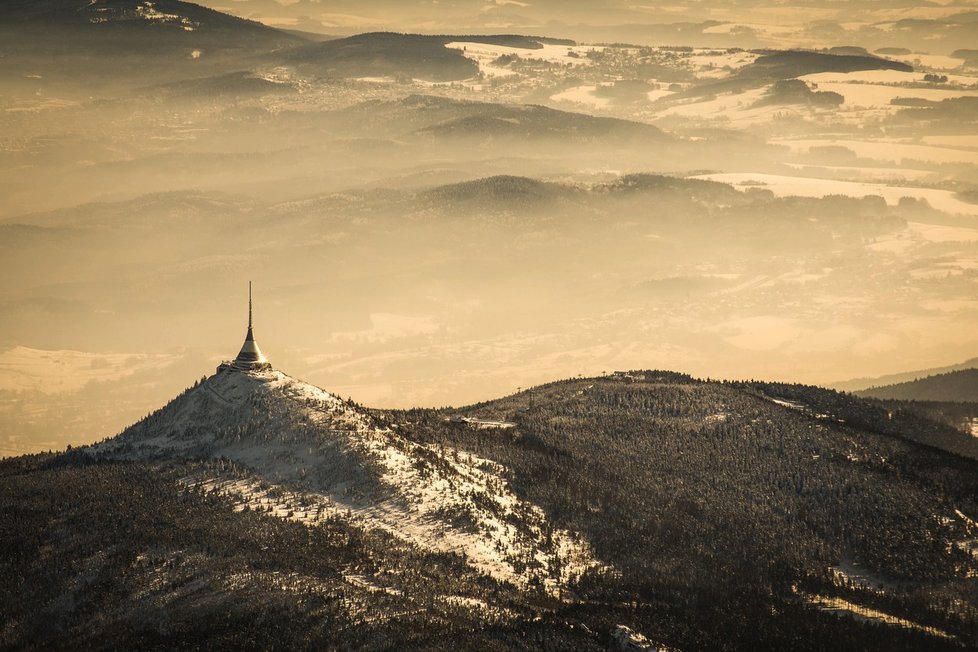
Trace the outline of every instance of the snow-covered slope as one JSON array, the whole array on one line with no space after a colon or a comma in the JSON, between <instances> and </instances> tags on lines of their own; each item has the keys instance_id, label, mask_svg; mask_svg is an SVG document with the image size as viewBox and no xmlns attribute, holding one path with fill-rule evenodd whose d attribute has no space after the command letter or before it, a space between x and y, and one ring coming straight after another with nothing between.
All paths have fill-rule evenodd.
<instances>
[{"instance_id":1,"label":"snow-covered slope","mask_svg":"<svg viewBox=\"0 0 978 652\"><path fill-rule=\"evenodd\" d=\"M206 59L218 51L271 50L305 43L303 39L254 21L244 19L181 0L4 0L0 5L0 29L6 40L0 42L1 48L17 56L41 47L49 54L109 53L119 56L159 55L174 48L183 53L187 47L200 48Z\"/></svg>"},{"instance_id":2,"label":"snow-covered slope","mask_svg":"<svg viewBox=\"0 0 978 652\"><path fill-rule=\"evenodd\" d=\"M257 509L313 524L325 518L348 518L365 527L382 529L429 550L460 553L476 568L502 580L521 585L540 584L554 590L595 563L588 546L577 535L551 527L542 509L518 498L508 488L501 465L460 451L411 442L349 402L277 371L244 372L226 369L200 382L160 410L115 437L89 449L95 456L152 461L179 460L221 460L229 464L208 464L205 470L185 479L186 486L224 493L235 498L239 509Z\"/></svg>"}]
</instances>

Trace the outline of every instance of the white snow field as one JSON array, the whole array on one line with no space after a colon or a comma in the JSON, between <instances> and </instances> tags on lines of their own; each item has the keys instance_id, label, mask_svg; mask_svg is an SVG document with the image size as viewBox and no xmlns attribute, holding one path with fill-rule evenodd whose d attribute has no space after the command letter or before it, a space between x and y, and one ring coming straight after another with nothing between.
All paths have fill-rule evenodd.
<instances>
[{"instance_id":1,"label":"white snow field","mask_svg":"<svg viewBox=\"0 0 978 652\"><path fill-rule=\"evenodd\" d=\"M831 139L773 139L771 143L785 146L798 153L809 153L813 148L826 147L845 147L861 158L901 164L906 161L921 161L929 163L964 163L978 165L978 152L973 149L976 145L965 137L961 140L954 136L954 142L928 143L925 138L923 143L877 140Z\"/></svg>"},{"instance_id":2,"label":"white snow field","mask_svg":"<svg viewBox=\"0 0 978 652\"><path fill-rule=\"evenodd\" d=\"M451 448L425 445L408 440L361 409L325 391L278 372L245 372L224 370L200 383L122 434L88 449L91 454L130 459L226 460L233 463L226 471L210 470L184 479L186 486L231 496L239 509L260 509L276 516L314 524L328 518L345 518L365 528L378 528L425 549L462 554L473 567L500 580L523 586L536 582L554 591L596 563L588 544L573 533L553 527L540 507L520 499L510 490L501 465Z\"/></svg>"},{"instance_id":3,"label":"white snow field","mask_svg":"<svg viewBox=\"0 0 978 652\"><path fill-rule=\"evenodd\" d=\"M551 96L551 100L559 102L567 102L589 106L596 109L601 109L608 108L611 103L610 98L602 97L596 95L597 86L591 85L584 85L570 88L561 92Z\"/></svg>"},{"instance_id":4,"label":"white snow field","mask_svg":"<svg viewBox=\"0 0 978 652\"><path fill-rule=\"evenodd\" d=\"M953 192L939 189L898 186L875 183L855 182L746 172L748 173L726 173L699 175L692 178L705 179L730 184L742 191L752 188L763 188L769 190L779 197L789 196L818 197L833 195L843 195L852 197L881 196L888 204L895 205L904 197L926 200L933 208L952 214L969 215L978 215L978 204L972 204L958 199Z\"/></svg>"},{"instance_id":5,"label":"white snow field","mask_svg":"<svg viewBox=\"0 0 978 652\"><path fill-rule=\"evenodd\" d=\"M599 46L577 46L549 44L541 44L542 47L534 49L465 41L448 42L444 47L461 50L466 57L478 63L481 72L487 77L497 77L518 74L513 71L493 64L495 60L502 56L513 56L526 60L539 60L573 66L589 65L593 62L586 56L589 50L605 50Z\"/></svg>"}]
</instances>

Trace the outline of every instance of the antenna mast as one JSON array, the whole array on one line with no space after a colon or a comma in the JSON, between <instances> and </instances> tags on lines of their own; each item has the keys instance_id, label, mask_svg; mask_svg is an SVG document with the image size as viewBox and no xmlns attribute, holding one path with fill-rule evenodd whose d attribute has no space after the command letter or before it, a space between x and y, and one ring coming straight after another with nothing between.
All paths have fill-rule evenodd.
<instances>
[{"instance_id":1,"label":"antenna mast","mask_svg":"<svg viewBox=\"0 0 978 652\"><path fill-rule=\"evenodd\" d=\"M252 282L249 280L249 293L248 326L247 332L244 343L238 355L235 359L229 366L233 369L249 371L266 371L271 370L271 366L261 351L254 339L253 330L253 315Z\"/></svg>"}]
</instances>

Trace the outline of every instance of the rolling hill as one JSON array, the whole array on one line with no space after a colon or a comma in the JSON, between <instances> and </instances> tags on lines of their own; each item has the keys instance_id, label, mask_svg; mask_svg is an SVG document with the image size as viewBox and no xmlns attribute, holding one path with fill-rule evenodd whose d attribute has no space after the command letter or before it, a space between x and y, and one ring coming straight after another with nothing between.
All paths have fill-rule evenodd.
<instances>
[{"instance_id":1,"label":"rolling hill","mask_svg":"<svg viewBox=\"0 0 978 652\"><path fill-rule=\"evenodd\" d=\"M295 86L287 81L269 79L248 71L237 71L231 73L171 82L147 87L139 90L142 96L159 100L174 102L181 101L197 101L214 102L219 100L231 101L270 95L282 95L296 92Z\"/></svg>"},{"instance_id":2,"label":"rolling hill","mask_svg":"<svg viewBox=\"0 0 978 652\"><path fill-rule=\"evenodd\" d=\"M508 34L490 35L428 35L387 32L370 32L345 38L333 39L300 47L284 55L282 61L297 66L305 72L326 77L390 77L440 82L464 80L478 76L480 68L459 49L444 47L449 43L460 41L515 47L532 50L542 48L544 44L574 45L572 40Z\"/></svg>"},{"instance_id":3,"label":"rolling hill","mask_svg":"<svg viewBox=\"0 0 978 652\"><path fill-rule=\"evenodd\" d=\"M514 207L530 207L565 198L572 198L581 194L581 190L570 186L542 181L523 177L501 175L492 177L440 186L422 193L422 198L428 199L437 205L448 201L450 205L474 203L480 205L500 203Z\"/></svg>"},{"instance_id":4,"label":"rolling hill","mask_svg":"<svg viewBox=\"0 0 978 652\"><path fill-rule=\"evenodd\" d=\"M788 79L810 74L824 72L850 72L870 70L893 70L907 72L913 72L913 67L908 64L868 55L840 54L799 50L788 50L767 54L759 58L738 74L742 77L753 77L771 80Z\"/></svg>"},{"instance_id":5,"label":"rolling hill","mask_svg":"<svg viewBox=\"0 0 978 652\"><path fill-rule=\"evenodd\" d=\"M717 81L709 81L695 85L681 94L682 97L700 97L717 93L730 92L740 92L811 74L825 72L850 72L870 70L893 70L907 72L913 72L913 67L908 64L873 56L841 54L803 50L787 50L767 52L729 78ZM805 98L831 104L834 98L827 95ZM783 95L785 89L783 88L777 93Z\"/></svg>"},{"instance_id":6,"label":"rolling hill","mask_svg":"<svg viewBox=\"0 0 978 652\"><path fill-rule=\"evenodd\" d=\"M283 61L297 66L303 71L325 77L358 77L399 76L436 81L450 81L476 77L479 65L465 57L461 51L445 47L446 40L442 37L392 33L368 33L345 38L310 44L286 53L283 57Z\"/></svg>"},{"instance_id":7,"label":"rolling hill","mask_svg":"<svg viewBox=\"0 0 978 652\"><path fill-rule=\"evenodd\" d=\"M197 78L216 78L254 67L263 53L287 49L306 43L304 39L256 22L239 18L182 0L13 0L0 4L0 56L5 62L0 71L0 81L14 94L73 97L86 101L94 96L115 97L152 84L163 84ZM228 78L218 82L228 86Z\"/></svg>"},{"instance_id":8,"label":"rolling hill","mask_svg":"<svg viewBox=\"0 0 978 652\"><path fill-rule=\"evenodd\" d=\"M47 53L104 54L123 52L135 54L190 48L248 51L285 47L302 43L301 39L257 22L239 18L195 4L177 0L11 0L0 5L0 29L6 37L4 49L21 54L37 49Z\"/></svg>"},{"instance_id":9,"label":"rolling hill","mask_svg":"<svg viewBox=\"0 0 978 652\"><path fill-rule=\"evenodd\" d=\"M578 145L583 142L638 143L642 141L659 144L673 142L677 139L654 126L632 121L559 110L537 105L505 104L471 101L416 94L394 100L371 100L337 112L334 117L356 133L398 136L409 135L422 138L456 141L507 139L519 142L539 140L546 140L559 144Z\"/></svg>"}]
</instances>

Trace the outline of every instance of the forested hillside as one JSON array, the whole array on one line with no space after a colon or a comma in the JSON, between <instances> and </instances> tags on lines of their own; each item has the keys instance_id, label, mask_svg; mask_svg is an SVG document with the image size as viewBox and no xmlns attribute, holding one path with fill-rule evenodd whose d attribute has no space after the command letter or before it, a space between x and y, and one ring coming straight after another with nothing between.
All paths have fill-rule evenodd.
<instances>
[{"instance_id":1,"label":"forested hillside","mask_svg":"<svg viewBox=\"0 0 978 652\"><path fill-rule=\"evenodd\" d=\"M184 488L179 479L202 469L196 467L84 462L84 455L22 457L0 463L0 534L4 554L0 556L0 621L0 649L447 649L459 645L467 649L507 649L545 640L562 649L600 649L593 638L555 614L556 601L543 595L522 593L472 572L459 556L425 553L378 532L366 533L335 519L313 528L252 510L234 511L228 499Z\"/></svg>"},{"instance_id":2,"label":"forested hillside","mask_svg":"<svg viewBox=\"0 0 978 652\"><path fill-rule=\"evenodd\" d=\"M73 649L111 645L144 649L259 647L289 649L608 649L627 628L660 645L686 650L944 650L978 645L978 462L918 442L954 429L920 414L813 387L754 382L720 383L668 372L645 371L557 382L465 408L365 411L279 373L222 372L201 382L117 439L56 455L15 458L0 463L1 592L19 598L2 602L0 646L17 648Z\"/></svg>"},{"instance_id":3,"label":"forested hillside","mask_svg":"<svg viewBox=\"0 0 978 652\"><path fill-rule=\"evenodd\" d=\"M802 386L706 383L671 373L640 372L625 380L605 378L556 383L460 411L409 411L400 415L412 437L461 448L500 462L511 470L513 488L546 509L557 524L584 533L615 573L591 573L580 586L581 594L603 603L635 601L642 606L631 621L644 630L666 633L671 642L700 649L829 647L845 639L855 649L944 645L940 639L829 617L804 605L816 596L834 596L936 627L974 642L978 584L973 577L977 565L968 543L978 532L967 516L978 512L978 464L907 440L913 433L946 428L917 416L915 421L878 417L879 408L844 395ZM445 419L463 415L514 422L512 431L477 429ZM853 563L867 570L871 580L855 580L845 575ZM879 636L894 638L884 646Z\"/></svg>"}]
</instances>

